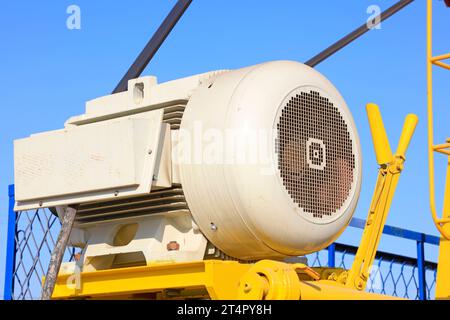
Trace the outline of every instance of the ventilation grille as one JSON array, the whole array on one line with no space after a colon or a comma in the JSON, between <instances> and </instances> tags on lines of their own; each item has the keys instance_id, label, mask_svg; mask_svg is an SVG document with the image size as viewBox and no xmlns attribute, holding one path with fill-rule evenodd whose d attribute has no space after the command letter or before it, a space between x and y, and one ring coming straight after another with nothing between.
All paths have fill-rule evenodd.
<instances>
[{"instance_id":1,"label":"ventilation grille","mask_svg":"<svg viewBox=\"0 0 450 320\"><path fill-rule=\"evenodd\" d=\"M117 200L87 204L80 206L77 213L76 224L79 226L91 223L96 223L105 221L130 218L137 216L142 216L151 214L185 210L189 210L182 190L181 185L173 185L175 187L156 191L153 191L148 195ZM179 130L186 103L178 103L164 107L163 122L169 124L172 130Z\"/></svg>"},{"instance_id":2,"label":"ventilation grille","mask_svg":"<svg viewBox=\"0 0 450 320\"><path fill-rule=\"evenodd\" d=\"M164 108L164 112L163 119L164 122L170 124L172 130L176 130L180 128L180 126L182 118L186 105L184 104L180 104L171 106Z\"/></svg>"},{"instance_id":3,"label":"ventilation grille","mask_svg":"<svg viewBox=\"0 0 450 320\"><path fill-rule=\"evenodd\" d=\"M122 219L153 214L189 210L181 186L154 191L145 196L134 197L130 198L98 203L87 204L81 205L78 209L76 221L77 226L88 223L94 223L119 219Z\"/></svg>"},{"instance_id":4,"label":"ventilation grille","mask_svg":"<svg viewBox=\"0 0 450 320\"><path fill-rule=\"evenodd\" d=\"M277 126L276 152L278 156L278 168L284 185L293 202L309 216L318 219L330 218L342 212L344 204L349 197L356 176L355 159L352 147L353 143L347 124L338 108L327 98L312 89L311 91L299 91L291 97L287 104L282 107Z\"/></svg>"}]
</instances>

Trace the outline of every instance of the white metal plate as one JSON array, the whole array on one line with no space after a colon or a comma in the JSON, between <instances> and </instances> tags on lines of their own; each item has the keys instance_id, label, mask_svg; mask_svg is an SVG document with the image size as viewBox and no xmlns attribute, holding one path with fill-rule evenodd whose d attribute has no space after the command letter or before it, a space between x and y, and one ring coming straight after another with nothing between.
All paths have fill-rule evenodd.
<instances>
[{"instance_id":1,"label":"white metal plate","mask_svg":"<svg viewBox=\"0 0 450 320\"><path fill-rule=\"evenodd\" d=\"M40 134L16 141L14 147L15 167L16 209L34 208L41 206L76 204L126 195L137 195L150 192L153 175L153 171L160 143L163 111L157 110L147 113L140 118L134 117L127 117Z\"/></svg>"}]
</instances>

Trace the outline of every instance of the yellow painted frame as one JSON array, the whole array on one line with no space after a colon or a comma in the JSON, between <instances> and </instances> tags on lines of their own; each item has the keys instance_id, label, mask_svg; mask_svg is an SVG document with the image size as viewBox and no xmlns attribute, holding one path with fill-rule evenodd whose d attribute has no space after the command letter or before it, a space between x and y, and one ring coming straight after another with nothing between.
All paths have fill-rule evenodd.
<instances>
[{"instance_id":1,"label":"yellow painted frame","mask_svg":"<svg viewBox=\"0 0 450 320\"><path fill-rule=\"evenodd\" d=\"M312 268L302 264L291 264L269 260L263 260L253 264L248 264L231 261L209 260L185 263L168 263L83 273L79 274L79 288L71 281L75 275L59 275L52 298L56 300L67 299L154 299L158 300L192 298L209 298L215 300L347 300L381 300L394 298L378 294L357 291L331 280L320 279L320 274Z\"/></svg>"},{"instance_id":2,"label":"yellow painted frame","mask_svg":"<svg viewBox=\"0 0 450 320\"><path fill-rule=\"evenodd\" d=\"M444 68L450 70L450 65L449 65L441 61L450 58L450 54L446 54L437 56L433 56L433 39L432 35L433 27L433 9L432 0L427 0L427 105L428 127L428 150L429 172L430 207L433 221L441 234L445 239L450 240L450 228L444 228L444 224L449 223L450 221L450 213L442 218L438 218L435 199L435 183L434 179L435 175L434 160L434 151L450 155L450 151L446 149L450 146L449 140L446 144L434 145L433 107L433 64ZM450 197L450 190L446 188L445 198Z\"/></svg>"},{"instance_id":3,"label":"yellow painted frame","mask_svg":"<svg viewBox=\"0 0 450 320\"><path fill-rule=\"evenodd\" d=\"M427 0L427 103L428 125L428 149L429 171L430 206L432 218L436 227L442 236L440 243L436 284L436 299L450 299L450 224L450 188L450 138L444 144L434 145L433 97L433 66L435 65L450 70L450 65L441 61L443 60L450 59L450 53L437 56L433 56L433 7L432 0ZM447 171L442 218L438 218L435 200L435 185L434 152L442 153L448 157Z\"/></svg>"}]
</instances>

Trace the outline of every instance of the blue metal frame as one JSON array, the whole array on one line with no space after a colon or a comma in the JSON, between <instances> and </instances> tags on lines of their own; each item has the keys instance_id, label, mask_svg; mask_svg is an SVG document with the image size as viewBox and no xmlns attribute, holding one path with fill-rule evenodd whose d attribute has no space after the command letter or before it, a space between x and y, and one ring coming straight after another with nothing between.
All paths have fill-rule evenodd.
<instances>
[{"instance_id":1,"label":"blue metal frame","mask_svg":"<svg viewBox=\"0 0 450 320\"><path fill-rule=\"evenodd\" d=\"M328 252L328 267L333 268L335 267L336 263L335 264L336 251L336 247L334 243L327 248Z\"/></svg>"},{"instance_id":2,"label":"blue metal frame","mask_svg":"<svg viewBox=\"0 0 450 320\"><path fill-rule=\"evenodd\" d=\"M14 273L15 267L16 245L16 214L14 211L15 200L14 185L10 185L8 189L9 203L7 233L6 261L5 273L4 290L4 300L12 300L14 289Z\"/></svg>"},{"instance_id":3,"label":"blue metal frame","mask_svg":"<svg viewBox=\"0 0 450 320\"><path fill-rule=\"evenodd\" d=\"M438 236L430 235L409 230L391 226L385 225L383 232L384 234L402 238L416 241L420 241L426 243L434 245L439 245L440 239ZM364 219L354 218L350 221L350 226L361 229L364 229L366 221Z\"/></svg>"},{"instance_id":4,"label":"blue metal frame","mask_svg":"<svg viewBox=\"0 0 450 320\"><path fill-rule=\"evenodd\" d=\"M417 263L418 271L419 293L419 299L421 300L425 300L427 299L426 295L426 291L425 264L425 256L424 241L417 241Z\"/></svg>"}]
</instances>

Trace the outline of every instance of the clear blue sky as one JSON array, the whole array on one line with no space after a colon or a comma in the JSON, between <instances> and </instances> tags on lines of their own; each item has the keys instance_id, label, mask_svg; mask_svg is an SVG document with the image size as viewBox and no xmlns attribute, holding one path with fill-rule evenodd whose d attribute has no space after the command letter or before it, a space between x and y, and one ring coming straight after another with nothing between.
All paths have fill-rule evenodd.
<instances>
[{"instance_id":1,"label":"clear blue sky","mask_svg":"<svg viewBox=\"0 0 450 320\"><path fill-rule=\"evenodd\" d=\"M13 182L13 140L38 132L61 128L69 116L83 113L85 101L109 93L114 87L173 5L175 0L139 0L117 1L95 0L47 1L3 1L0 12L0 106L1 110L0 125L0 288L3 282L7 208L7 185ZM428 208L427 163L426 154L425 1L419 0L381 25L381 31L375 29L316 68L334 83L346 100L353 114L360 134L364 159L362 192L355 216L365 218L374 186L377 169L364 107L367 102L373 101L380 105L388 133L394 147L398 139L404 118L407 113L416 113L420 119L388 220L388 224L435 234ZM276 1L218 1L195 0L144 73L158 76L160 82L216 69L237 68L271 60L284 59L305 61L368 19L367 8L374 4L384 9L393 4L395 0L309 1L288 0ZM450 113L450 72L436 70L435 80L437 119L436 142L443 142L450 134L446 129ZM435 54L450 52L450 9L445 8L442 1L435 0ZM414 255L415 244L385 237L381 245L383 249ZM81 9L81 30L66 29L67 7L76 3ZM442 202L442 187L446 160L438 155L438 203ZM347 231L340 241L356 244L358 232Z\"/></svg>"}]
</instances>

